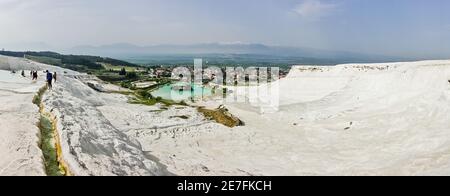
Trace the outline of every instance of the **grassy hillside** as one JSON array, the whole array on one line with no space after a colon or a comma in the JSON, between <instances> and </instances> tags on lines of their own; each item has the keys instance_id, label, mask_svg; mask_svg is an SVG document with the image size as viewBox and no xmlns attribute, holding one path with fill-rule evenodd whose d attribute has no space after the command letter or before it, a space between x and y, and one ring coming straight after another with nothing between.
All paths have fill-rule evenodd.
<instances>
[{"instance_id":1,"label":"grassy hillside","mask_svg":"<svg viewBox=\"0 0 450 196\"><path fill-rule=\"evenodd\" d=\"M24 52L4 51L0 51L0 55L10 56L15 57L25 58L42 63L53 65L70 69L77 71L82 71L86 72L92 70L100 70L105 68L101 64L107 64L112 66L131 67L139 67L138 65L123 61L110 58L106 58L97 56L79 55L64 55L53 52L29 52L31 51Z\"/></svg>"},{"instance_id":2,"label":"grassy hillside","mask_svg":"<svg viewBox=\"0 0 450 196\"><path fill-rule=\"evenodd\" d=\"M61 59L52 58L52 57L39 56L25 55L24 58L34 61L46 64L53 65L61 65L62 63Z\"/></svg>"}]
</instances>

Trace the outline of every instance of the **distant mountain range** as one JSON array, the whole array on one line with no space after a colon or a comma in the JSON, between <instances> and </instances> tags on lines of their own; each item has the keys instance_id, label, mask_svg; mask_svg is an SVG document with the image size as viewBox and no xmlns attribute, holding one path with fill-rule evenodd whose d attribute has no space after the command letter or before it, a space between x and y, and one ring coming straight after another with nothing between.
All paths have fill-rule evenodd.
<instances>
[{"instance_id":1,"label":"distant mountain range","mask_svg":"<svg viewBox=\"0 0 450 196\"><path fill-rule=\"evenodd\" d=\"M260 58L264 56L268 56L278 59L291 59L290 63L295 64L307 63L301 60L307 59L310 62L315 62L316 59L318 62L335 63L358 62L381 62L392 61L409 60L407 59L378 55L371 55L348 52L323 50L306 48L292 47L270 46L262 44L230 43L231 44L221 43L214 43L183 45L162 45L140 46L124 43L116 44L98 46L77 46L62 52L67 53L105 56L127 60L139 58L141 63L145 63L145 58L156 57L166 56L164 57L184 55L199 56L223 55L233 55L234 57L244 55L248 57L253 57L257 56ZM299 59L295 61L291 60Z\"/></svg>"}]
</instances>

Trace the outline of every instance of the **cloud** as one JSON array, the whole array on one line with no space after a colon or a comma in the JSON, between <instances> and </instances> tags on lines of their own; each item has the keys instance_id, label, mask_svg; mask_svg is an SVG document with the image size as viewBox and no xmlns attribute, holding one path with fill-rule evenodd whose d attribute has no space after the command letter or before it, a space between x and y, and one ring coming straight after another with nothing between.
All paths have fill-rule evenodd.
<instances>
[{"instance_id":1,"label":"cloud","mask_svg":"<svg viewBox=\"0 0 450 196\"><path fill-rule=\"evenodd\" d=\"M332 12L337 8L337 4L324 2L320 0L305 0L299 4L295 7L293 11L297 14L304 18L316 19L321 18L328 15Z\"/></svg>"}]
</instances>

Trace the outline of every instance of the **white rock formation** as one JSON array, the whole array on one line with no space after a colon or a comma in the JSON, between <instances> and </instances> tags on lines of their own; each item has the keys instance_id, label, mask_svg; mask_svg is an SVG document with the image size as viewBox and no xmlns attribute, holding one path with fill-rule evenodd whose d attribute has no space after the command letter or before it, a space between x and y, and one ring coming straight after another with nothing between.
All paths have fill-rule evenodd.
<instances>
[{"instance_id":1,"label":"white rock formation","mask_svg":"<svg viewBox=\"0 0 450 196\"><path fill-rule=\"evenodd\" d=\"M261 175L450 175L450 61L426 61L422 62L402 63L341 65L330 67L298 66L294 67L288 77L279 81L280 89L280 111L276 113L260 115L258 108L252 108L247 104L231 103L226 106L245 122L246 126L232 129L216 129L212 132L201 134L194 130L177 138L163 137L156 140L144 135L137 136L142 145L151 150L172 173L188 175L233 175L238 174Z\"/></svg>"},{"instance_id":2,"label":"white rock formation","mask_svg":"<svg viewBox=\"0 0 450 196\"><path fill-rule=\"evenodd\" d=\"M86 81L93 81L88 76L74 72L68 72L58 80L53 91L48 92L44 98L46 109L57 116L64 157L72 172L77 175L290 175L450 175L450 61L425 61L421 62L376 64L351 64L328 67L300 66L294 67L288 77L277 81L280 87L280 107L278 112L261 114L259 109L244 103L226 103L232 113L245 122L243 127L229 128L207 120L192 107L173 107L133 105L127 104L127 96L97 92L89 87ZM38 132L31 124L23 124L30 135L22 136L20 131L14 131L18 124L4 119L26 119L25 122L36 120L36 109L31 106L13 106L19 102L31 103L30 97L12 92L13 87L8 87L0 93L15 97L13 101L0 107L1 139L30 138L23 143L12 143L2 148L1 154L13 157L6 161L0 160L1 169L21 167L12 162L19 157L24 157L28 160L36 160L34 151L17 151L24 154L3 150L32 146L37 139L30 136ZM45 65L30 63L30 67L53 68ZM24 174L40 174L39 170L29 169ZM211 101L203 104L213 107L222 104ZM10 84L0 80L1 89ZM6 169L5 176L15 169ZM16 112L4 114L4 109ZM16 65L24 60L14 59ZM33 84L23 84L28 89ZM41 163L35 162L36 169ZM12 100L1 96L2 100Z\"/></svg>"},{"instance_id":3,"label":"white rock formation","mask_svg":"<svg viewBox=\"0 0 450 196\"><path fill-rule=\"evenodd\" d=\"M25 70L48 70L52 72L57 71L59 75L58 80L54 85L53 89L44 95L43 101L45 110L55 115L57 119L57 127L63 152L63 157L73 175L99 175L103 176L116 175L171 175L153 160L152 156L142 151L139 143L128 138L124 133L117 129L106 119L98 108L110 104L119 107L127 107L127 98L121 95L99 93L81 81L91 81L92 77L75 72L16 58L0 57L4 63L2 69ZM22 167L24 171L15 171L19 175L30 175L39 174L43 175L42 154L38 147L38 130L37 125L39 113L37 107L32 105L31 101L37 90L45 84L43 81L44 75L41 74L40 79L37 83L33 84L30 79L17 78L21 75L16 73L12 78L23 82L24 87L32 89L22 98L19 94L9 97L1 97L7 105L1 107L1 117L13 117L9 118L2 118L0 122L2 123L1 132L2 139L12 141L3 143L8 146L2 148L7 158L0 162L3 170L0 174L11 175L16 173L11 173L14 169ZM30 163L29 159L36 161L31 169L26 168ZM28 171L37 167L38 165L41 173ZM16 93L9 89L21 90L11 86L5 92ZM0 81L1 86L7 86L9 81ZM3 108L12 112L7 115L3 115ZM24 155L20 154L22 150L29 153ZM15 101L9 105L9 98ZM18 153L10 152L17 149Z\"/></svg>"},{"instance_id":4,"label":"white rock formation","mask_svg":"<svg viewBox=\"0 0 450 196\"><path fill-rule=\"evenodd\" d=\"M44 166L42 160L42 153L39 147L39 131L37 124L40 116L38 107L33 104L32 100L37 91L40 87L38 83L33 83L28 79L22 78L19 73L13 74L9 72L9 66L4 59L0 58L0 158L0 176L9 176L14 175L18 176L27 175L35 175L40 176L45 174Z\"/></svg>"}]
</instances>

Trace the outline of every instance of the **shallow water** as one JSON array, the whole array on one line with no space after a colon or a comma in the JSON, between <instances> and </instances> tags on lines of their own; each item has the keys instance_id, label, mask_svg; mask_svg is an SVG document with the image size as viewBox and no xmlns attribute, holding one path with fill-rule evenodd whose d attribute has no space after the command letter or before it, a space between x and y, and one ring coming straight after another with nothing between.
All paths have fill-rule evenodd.
<instances>
[{"instance_id":1,"label":"shallow water","mask_svg":"<svg viewBox=\"0 0 450 196\"><path fill-rule=\"evenodd\" d=\"M198 98L211 96L213 93L211 88L200 85L192 84L194 90L192 91L180 91L172 90L172 88L173 84L168 84L158 89L151 93L154 97L160 97L164 99L173 100L175 101L188 100L192 98Z\"/></svg>"}]
</instances>

